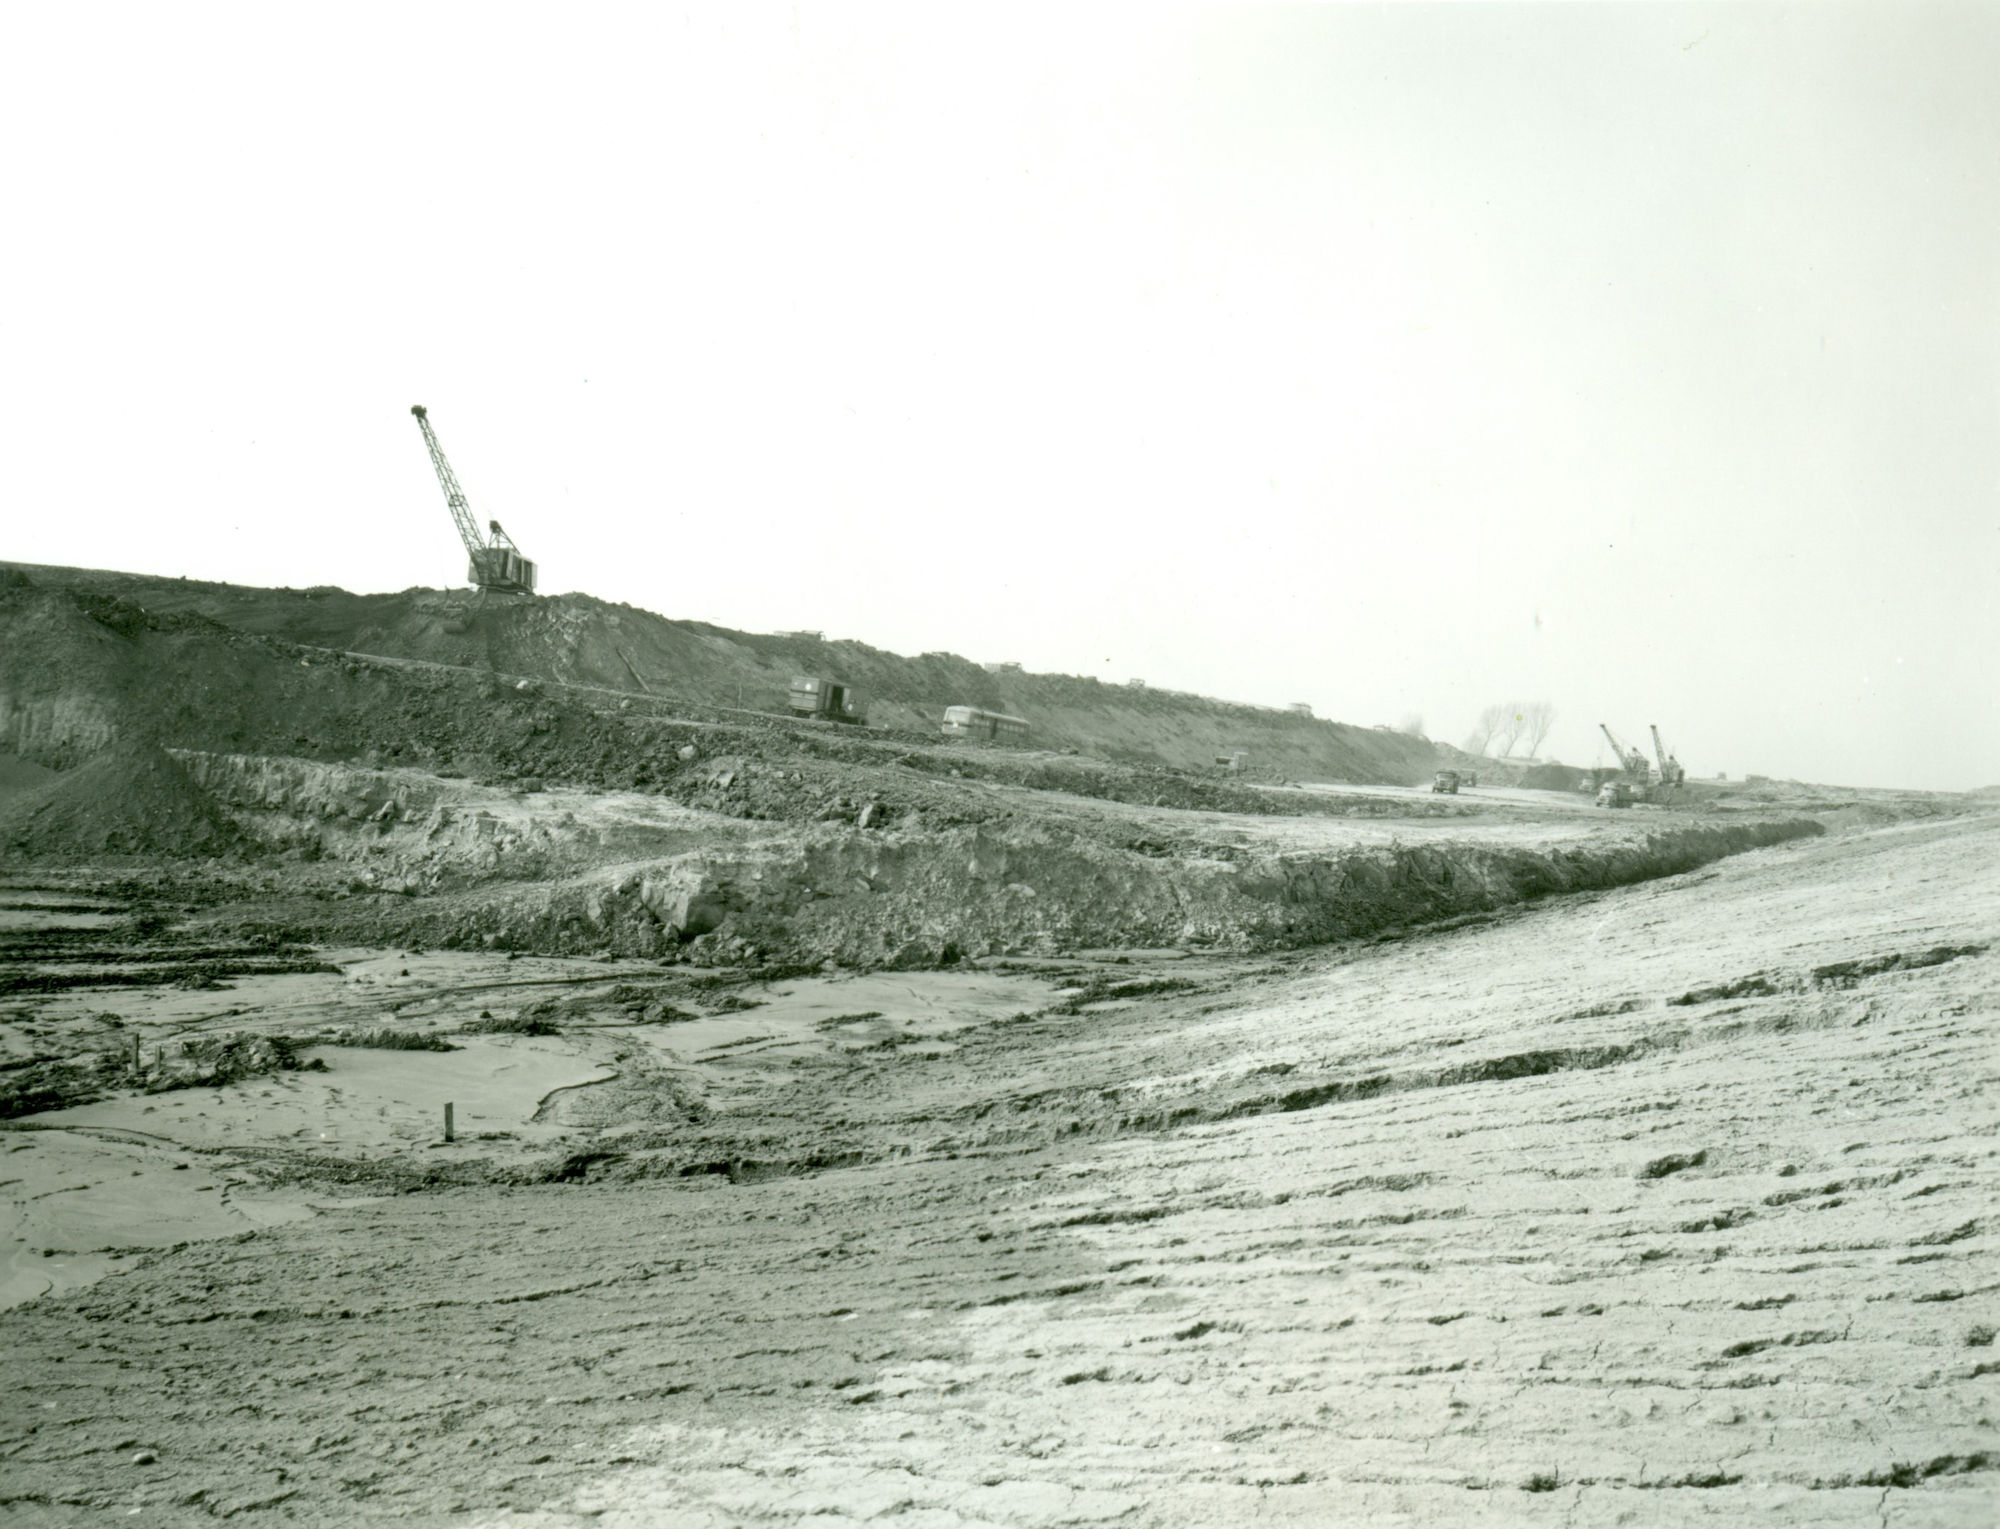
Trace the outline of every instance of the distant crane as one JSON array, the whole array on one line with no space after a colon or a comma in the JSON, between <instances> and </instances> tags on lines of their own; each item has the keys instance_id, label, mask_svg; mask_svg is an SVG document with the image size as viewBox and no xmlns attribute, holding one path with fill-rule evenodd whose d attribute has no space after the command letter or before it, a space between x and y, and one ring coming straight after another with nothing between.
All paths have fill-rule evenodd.
<instances>
[{"instance_id":1,"label":"distant crane","mask_svg":"<svg viewBox=\"0 0 2000 1529\"><path fill-rule=\"evenodd\" d=\"M1649 724L1655 751L1659 763L1661 783L1668 786L1681 785L1685 780L1685 769L1675 757L1668 752L1661 740L1657 725Z\"/></svg>"},{"instance_id":2,"label":"distant crane","mask_svg":"<svg viewBox=\"0 0 2000 1529\"><path fill-rule=\"evenodd\" d=\"M537 572L535 563L525 558L497 520L489 521L490 541L482 538L463 492L429 422L425 405L414 405L411 411L419 424L431 460L470 560L468 577L482 591L534 594Z\"/></svg>"},{"instance_id":3,"label":"distant crane","mask_svg":"<svg viewBox=\"0 0 2000 1529\"><path fill-rule=\"evenodd\" d=\"M1649 768L1644 753L1636 748L1628 748L1612 733L1607 724L1600 723L1600 728L1611 745L1618 760L1620 769L1642 784L1648 780Z\"/></svg>"}]
</instances>

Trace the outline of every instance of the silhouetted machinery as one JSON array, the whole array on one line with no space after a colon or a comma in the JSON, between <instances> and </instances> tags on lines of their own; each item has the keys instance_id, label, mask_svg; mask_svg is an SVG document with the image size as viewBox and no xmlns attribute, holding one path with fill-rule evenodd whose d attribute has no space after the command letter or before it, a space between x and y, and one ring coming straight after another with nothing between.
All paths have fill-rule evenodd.
<instances>
[{"instance_id":1,"label":"silhouetted machinery","mask_svg":"<svg viewBox=\"0 0 2000 1529\"><path fill-rule=\"evenodd\" d=\"M1660 783L1664 786L1678 786L1685 782L1685 770L1676 757L1668 751L1662 742L1657 726L1649 724L1660 772Z\"/></svg>"},{"instance_id":2,"label":"silhouetted machinery","mask_svg":"<svg viewBox=\"0 0 2000 1529\"><path fill-rule=\"evenodd\" d=\"M489 521L490 540L483 539L464 494L428 420L426 407L418 404L410 410L419 423L431 460L470 560L468 577L480 590L534 594L537 572L535 563L524 557L496 520Z\"/></svg>"},{"instance_id":3,"label":"silhouetted machinery","mask_svg":"<svg viewBox=\"0 0 2000 1529\"><path fill-rule=\"evenodd\" d=\"M942 736L953 738L972 738L992 742L1026 743L1031 730L1027 720L1014 716L963 705L956 705L945 708L941 728Z\"/></svg>"},{"instance_id":4,"label":"silhouetted machinery","mask_svg":"<svg viewBox=\"0 0 2000 1529\"><path fill-rule=\"evenodd\" d=\"M794 715L815 720L828 720L866 725L868 708L861 694L855 687L813 676L798 676L791 681L788 693L788 707Z\"/></svg>"},{"instance_id":5,"label":"silhouetted machinery","mask_svg":"<svg viewBox=\"0 0 2000 1529\"><path fill-rule=\"evenodd\" d=\"M1648 784L1650 777L1650 767L1643 752L1636 747L1628 748L1611 731L1606 724L1600 723L1600 728L1612 746L1619 761L1619 768L1628 777L1631 783L1641 788Z\"/></svg>"}]
</instances>

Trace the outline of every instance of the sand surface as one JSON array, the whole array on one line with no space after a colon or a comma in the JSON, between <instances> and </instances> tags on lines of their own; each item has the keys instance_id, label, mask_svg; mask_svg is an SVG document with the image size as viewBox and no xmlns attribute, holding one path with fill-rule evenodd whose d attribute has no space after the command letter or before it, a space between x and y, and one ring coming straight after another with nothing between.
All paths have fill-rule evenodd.
<instances>
[{"instance_id":1,"label":"sand surface","mask_svg":"<svg viewBox=\"0 0 2000 1529\"><path fill-rule=\"evenodd\" d=\"M1452 932L1258 961L1131 964L1189 985L949 1028L949 1047L823 1048L766 1060L717 1091L717 1119L873 1148L856 1167L755 1181L591 1182L380 1197L232 1239L124 1260L109 1279L0 1313L16 1386L0 1406L6 1497L26 1523L408 1520L457 1526L1238 1524L1992 1524L1996 1509L2000 1190L2000 818L1788 844L1647 885L1545 903ZM880 1004L850 986L765 1017L775 1039ZM727 1036L689 1032L691 1073Z\"/></svg>"}]
</instances>

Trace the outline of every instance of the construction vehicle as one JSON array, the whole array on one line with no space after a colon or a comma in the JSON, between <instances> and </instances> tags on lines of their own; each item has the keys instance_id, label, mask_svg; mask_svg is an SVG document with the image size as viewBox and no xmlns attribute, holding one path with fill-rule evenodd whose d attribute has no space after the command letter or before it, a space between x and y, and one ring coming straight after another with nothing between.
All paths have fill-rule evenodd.
<instances>
[{"instance_id":1,"label":"construction vehicle","mask_svg":"<svg viewBox=\"0 0 2000 1529\"><path fill-rule=\"evenodd\" d=\"M1660 771L1660 785L1669 787L1682 785L1686 779L1685 770L1676 757L1669 752L1662 742L1657 725L1649 724Z\"/></svg>"},{"instance_id":2,"label":"construction vehicle","mask_svg":"<svg viewBox=\"0 0 2000 1529\"><path fill-rule=\"evenodd\" d=\"M816 677L800 676L793 679L789 685L788 704L792 713L800 717L865 725L867 718L866 706L858 690L846 685Z\"/></svg>"},{"instance_id":3,"label":"construction vehicle","mask_svg":"<svg viewBox=\"0 0 2000 1529\"><path fill-rule=\"evenodd\" d=\"M1031 730L1027 720L1015 716L962 705L946 707L941 727L942 735L949 738L968 738L1025 745Z\"/></svg>"},{"instance_id":4,"label":"construction vehicle","mask_svg":"<svg viewBox=\"0 0 2000 1529\"><path fill-rule=\"evenodd\" d=\"M490 540L482 537L463 492L429 422L425 405L414 405L411 411L419 423L429 455L469 558L469 579L482 591L506 593L534 594L537 575L536 564L523 556L496 519L489 522Z\"/></svg>"},{"instance_id":5,"label":"construction vehicle","mask_svg":"<svg viewBox=\"0 0 2000 1529\"><path fill-rule=\"evenodd\" d=\"M1641 788L1635 788L1629 781L1614 778L1604 781L1598 790L1595 800L1597 806L1609 808L1620 808L1629 807L1641 796Z\"/></svg>"},{"instance_id":6,"label":"construction vehicle","mask_svg":"<svg viewBox=\"0 0 2000 1529\"><path fill-rule=\"evenodd\" d=\"M1432 794L1458 794L1462 779L1458 770L1442 769L1435 773L1431 788Z\"/></svg>"},{"instance_id":7,"label":"construction vehicle","mask_svg":"<svg viewBox=\"0 0 2000 1529\"><path fill-rule=\"evenodd\" d=\"M1650 779L1650 767L1642 750L1625 746L1611 731L1606 724L1600 723L1600 728L1611 745L1619 761L1619 769L1630 778L1630 782L1644 789Z\"/></svg>"}]
</instances>

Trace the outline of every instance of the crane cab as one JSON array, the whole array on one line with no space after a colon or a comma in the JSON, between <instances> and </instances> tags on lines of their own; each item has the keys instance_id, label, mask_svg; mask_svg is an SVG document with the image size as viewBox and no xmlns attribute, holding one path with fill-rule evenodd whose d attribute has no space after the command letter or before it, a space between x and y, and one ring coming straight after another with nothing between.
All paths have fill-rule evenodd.
<instances>
[{"instance_id":1,"label":"crane cab","mask_svg":"<svg viewBox=\"0 0 2000 1529\"><path fill-rule=\"evenodd\" d=\"M536 591L537 565L510 545L483 547L472 554L467 578L479 588L497 592L531 594Z\"/></svg>"}]
</instances>

